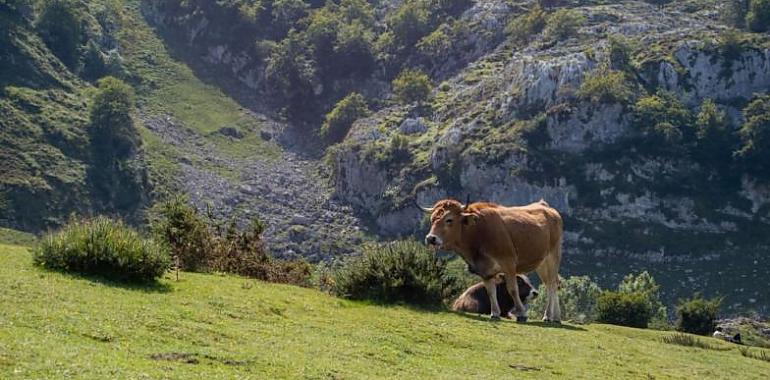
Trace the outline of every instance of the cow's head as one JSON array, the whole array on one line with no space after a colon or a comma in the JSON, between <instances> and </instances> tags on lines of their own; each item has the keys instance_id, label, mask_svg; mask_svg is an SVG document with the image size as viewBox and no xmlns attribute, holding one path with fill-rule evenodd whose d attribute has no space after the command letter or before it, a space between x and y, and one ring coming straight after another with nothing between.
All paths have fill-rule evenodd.
<instances>
[{"instance_id":1,"label":"cow's head","mask_svg":"<svg viewBox=\"0 0 770 380\"><path fill-rule=\"evenodd\" d=\"M441 249L454 250L460 246L463 230L476 222L478 215L469 209L470 203L463 204L455 200L448 199L439 201L431 208L427 208L419 207L424 211L430 213L431 217L431 228L425 239L426 244L436 249Z\"/></svg>"}]
</instances>

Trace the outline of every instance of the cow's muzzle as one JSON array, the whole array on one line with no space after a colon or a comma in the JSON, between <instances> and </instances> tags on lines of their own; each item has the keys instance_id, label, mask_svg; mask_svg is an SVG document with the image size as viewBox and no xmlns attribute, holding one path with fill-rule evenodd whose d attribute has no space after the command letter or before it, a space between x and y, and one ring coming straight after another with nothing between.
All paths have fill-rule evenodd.
<instances>
[{"instance_id":1,"label":"cow's muzzle","mask_svg":"<svg viewBox=\"0 0 770 380\"><path fill-rule=\"evenodd\" d=\"M436 247L440 247L443 243L440 237L437 236L432 234L428 234L425 238L425 243L430 246Z\"/></svg>"}]
</instances>

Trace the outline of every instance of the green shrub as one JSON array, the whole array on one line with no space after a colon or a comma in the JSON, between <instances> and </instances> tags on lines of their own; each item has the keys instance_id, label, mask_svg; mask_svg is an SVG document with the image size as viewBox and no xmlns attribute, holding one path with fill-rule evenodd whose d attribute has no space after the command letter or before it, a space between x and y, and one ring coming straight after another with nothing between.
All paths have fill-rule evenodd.
<instances>
[{"instance_id":1,"label":"green shrub","mask_svg":"<svg viewBox=\"0 0 770 380\"><path fill-rule=\"evenodd\" d=\"M133 122L131 115L134 105L134 96L132 88L122 81L113 77L104 77L97 82L98 86L90 112L91 125L90 130L93 145L97 155L96 159L103 162L115 159L123 159L133 155L141 141L139 134Z\"/></svg>"},{"instance_id":2,"label":"green shrub","mask_svg":"<svg viewBox=\"0 0 770 380\"><path fill-rule=\"evenodd\" d=\"M71 222L59 231L51 234L44 238L33 254L35 264L47 268L69 272L104 276L110 279L141 282L154 280L163 275L169 267L170 263L168 252L161 246L150 240L142 239L137 232L117 221L102 217L98 217L92 220Z\"/></svg>"},{"instance_id":3,"label":"green shrub","mask_svg":"<svg viewBox=\"0 0 770 380\"><path fill-rule=\"evenodd\" d=\"M738 132L741 140L741 146L737 153L743 160L750 172L767 177L770 177L767 173L770 172L770 96L761 96L754 99L744 110L745 122Z\"/></svg>"},{"instance_id":4,"label":"green shrub","mask_svg":"<svg viewBox=\"0 0 770 380\"><path fill-rule=\"evenodd\" d=\"M613 35L609 37L609 46L608 50L610 68L616 70L626 70L631 68L632 59L632 55L636 45L629 39L621 35Z\"/></svg>"},{"instance_id":5,"label":"green shrub","mask_svg":"<svg viewBox=\"0 0 770 380\"><path fill-rule=\"evenodd\" d=\"M718 298L708 300L703 298L700 294L696 294L692 299L686 300L682 300L677 307L677 314L678 318L676 324L676 330L694 334L705 335L711 334L714 330L716 326L715 322L717 317L722 300Z\"/></svg>"},{"instance_id":6,"label":"green shrub","mask_svg":"<svg viewBox=\"0 0 770 380\"><path fill-rule=\"evenodd\" d=\"M303 259L293 260L280 260L272 257L264 245L261 236L265 226L255 219L247 230L239 230L234 222L230 223L226 230L213 238L212 248L207 257L208 270L219 272L230 273L270 282L290 284L307 287L311 285L310 281L313 270L312 266Z\"/></svg>"},{"instance_id":7,"label":"green shrub","mask_svg":"<svg viewBox=\"0 0 770 380\"><path fill-rule=\"evenodd\" d=\"M598 320L599 322L631 327L643 328L647 328L652 315L652 311L648 302L648 298L645 294L638 292L620 292L604 291L599 297L597 302Z\"/></svg>"},{"instance_id":8,"label":"green shrub","mask_svg":"<svg viewBox=\"0 0 770 380\"><path fill-rule=\"evenodd\" d=\"M13 17L18 18L22 17L31 11L31 0L0 0L0 13L8 14Z\"/></svg>"},{"instance_id":9,"label":"green shrub","mask_svg":"<svg viewBox=\"0 0 770 380\"><path fill-rule=\"evenodd\" d=\"M770 27L770 0L750 0L748 11L746 15L746 24L750 31L757 32L766 32Z\"/></svg>"},{"instance_id":10,"label":"green shrub","mask_svg":"<svg viewBox=\"0 0 770 380\"><path fill-rule=\"evenodd\" d=\"M305 260L280 260L272 257L261 239L261 235L264 230L264 224L254 219L248 229L242 230L238 228L234 220L226 224L217 222L209 215L203 215L188 205L186 197L175 197L154 207L151 213L151 228L157 239L169 248L180 269L192 271L207 272L211 271L235 274L270 282L284 283L309 287L312 268Z\"/></svg>"},{"instance_id":11,"label":"green shrub","mask_svg":"<svg viewBox=\"0 0 770 380\"><path fill-rule=\"evenodd\" d=\"M738 59L743 52L744 48L740 33L735 30L728 30L728 31L721 33L717 41L717 49L720 55L728 62Z\"/></svg>"},{"instance_id":12,"label":"green shrub","mask_svg":"<svg viewBox=\"0 0 770 380\"><path fill-rule=\"evenodd\" d=\"M322 136L332 141L340 141L344 139L354 122L360 118L367 116L370 112L363 96L355 92L350 94L337 103L333 110L326 115L326 119L321 128L320 132Z\"/></svg>"},{"instance_id":13,"label":"green shrub","mask_svg":"<svg viewBox=\"0 0 770 380\"><path fill-rule=\"evenodd\" d=\"M562 316L562 320L569 320L581 323L589 323L595 321L597 317L597 304L598 298L602 291L600 287L587 276L573 276L561 281L559 292L559 298ZM542 317L544 313L547 300L546 287L541 284L539 288L540 296L534 299L528 311L528 315L533 319Z\"/></svg>"},{"instance_id":14,"label":"green shrub","mask_svg":"<svg viewBox=\"0 0 770 380\"><path fill-rule=\"evenodd\" d=\"M734 136L732 132L732 128L725 112L719 109L714 101L710 99L706 99L702 104L699 112L696 117L695 124L695 129L697 141L697 153L700 159L706 161L713 161L723 163L730 163L732 152L734 148Z\"/></svg>"},{"instance_id":15,"label":"green shrub","mask_svg":"<svg viewBox=\"0 0 770 380\"><path fill-rule=\"evenodd\" d=\"M406 69L399 74L392 82L393 90L396 95L403 103L410 104L416 102L421 103L429 98L432 86L430 79L426 74L418 70Z\"/></svg>"},{"instance_id":16,"label":"green shrub","mask_svg":"<svg viewBox=\"0 0 770 380\"><path fill-rule=\"evenodd\" d=\"M412 241L404 241L387 244L366 246L361 256L352 258L343 266L333 272L334 281L333 292L337 295L353 299L366 300L387 303L405 303L420 306L436 307L442 304L442 302L457 291L457 280L448 274L446 261L436 256L420 243Z\"/></svg>"},{"instance_id":17,"label":"green shrub","mask_svg":"<svg viewBox=\"0 0 770 380\"><path fill-rule=\"evenodd\" d=\"M539 4L535 4L525 13L516 17L509 22L506 27L506 32L515 43L522 44L526 44L531 36L542 32L546 25L546 13Z\"/></svg>"},{"instance_id":18,"label":"green shrub","mask_svg":"<svg viewBox=\"0 0 770 380\"><path fill-rule=\"evenodd\" d=\"M73 3L67 0L52 0L44 3L43 8L35 24L37 30L42 39L51 51L69 68L75 68L78 62L79 50L82 39L81 21Z\"/></svg>"},{"instance_id":19,"label":"green shrub","mask_svg":"<svg viewBox=\"0 0 770 380\"><path fill-rule=\"evenodd\" d=\"M618 290L625 293L640 293L644 295L652 313L651 321L652 327L666 329L669 325L666 306L660 301L660 287L655 280L646 270L637 275L627 274L619 285Z\"/></svg>"},{"instance_id":20,"label":"green shrub","mask_svg":"<svg viewBox=\"0 0 770 380\"><path fill-rule=\"evenodd\" d=\"M205 271L208 265L207 256L212 244L210 233L205 219L193 208L188 205L188 198L181 196L175 196L169 200L155 205L151 211L151 218L150 223L151 229L157 241L162 242L167 246L179 269L189 271Z\"/></svg>"},{"instance_id":21,"label":"green shrub","mask_svg":"<svg viewBox=\"0 0 770 380\"><path fill-rule=\"evenodd\" d=\"M581 85L576 94L580 98L587 101L607 103L627 103L632 96L632 91L629 85L626 83L625 74L620 71L611 70L606 67L602 67L592 72L586 73L584 80Z\"/></svg>"},{"instance_id":22,"label":"green shrub","mask_svg":"<svg viewBox=\"0 0 770 380\"><path fill-rule=\"evenodd\" d=\"M721 19L730 26L741 29L746 29L746 16L748 12L750 0L732 0L724 2L724 7L721 13Z\"/></svg>"},{"instance_id":23,"label":"green shrub","mask_svg":"<svg viewBox=\"0 0 770 380\"><path fill-rule=\"evenodd\" d=\"M406 1L388 18L387 23L389 28L392 32L398 45L405 48L410 48L415 45L418 41L431 32L432 28L431 21L431 14L427 1Z\"/></svg>"},{"instance_id":24,"label":"green shrub","mask_svg":"<svg viewBox=\"0 0 770 380\"><path fill-rule=\"evenodd\" d=\"M547 39L559 41L573 37L577 35L579 27L582 26L585 21L585 17L580 12L569 9L560 9L547 16L546 23L544 30L544 34Z\"/></svg>"},{"instance_id":25,"label":"green shrub","mask_svg":"<svg viewBox=\"0 0 770 380\"><path fill-rule=\"evenodd\" d=\"M641 98L634 104L633 111L634 125L647 137L658 143L674 143L679 141L691 130L692 116L690 112L675 95L667 92L659 92L659 93Z\"/></svg>"}]
</instances>

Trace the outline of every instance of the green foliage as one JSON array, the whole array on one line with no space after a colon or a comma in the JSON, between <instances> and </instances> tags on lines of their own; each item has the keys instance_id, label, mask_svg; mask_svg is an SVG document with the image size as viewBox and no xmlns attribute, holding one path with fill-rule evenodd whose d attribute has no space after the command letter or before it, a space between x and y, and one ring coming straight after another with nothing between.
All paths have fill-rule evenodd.
<instances>
[{"instance_id":1,"label":"green foliage","mask_svg":"<svg viewBox=\"0 0 770 380\"><path fill-rule=\"evenodd\" d=\"M703 298L700 294L696 294L692 299L680 301L676 311L678 318L676 324L676 330L694 334L705 335L711 334L715 328L715 323L722 300L721 298L716 298L708 300Z\"/></svg>"},{"instance_id":2,"label":"green foliage","mask_svg":"<svg viewBox=\"0 0 770 380\"><path fill-rule=\"evenodd\" d=\"M671 144L681 141L691 130L692 116L690 112L674 94L661 91L654 95L647 96L639 99L633 107L633 111L634 125L646 136L656 142L662 143Z\"/></svg>"},{"instance_id":3,"label":"green foliage","mask_svg":"<svg viewBox=\"0 0 770 380\"><path fill-rule=\"evenodd\" d=\"M0 0L0 13L6 14L10 15L14 17L21 17L30 10L31 4L31 0Z\"/></svg>"},{"instance_id":4,"label":"green foliage","mask_svg":"<svg viewBox=\"0 0 770 380\"><path fill-rule=\"evenodd\" d=\"M660 6L670 3L673 0L643 0L648 3Z\"/></svg>"},{"instance_id":5,"label":"green foliage","mask_svg":"<svg viewBox=\"0 0 770 380\"><path fill-rule=\"evenodd\" d=\"M770 0L750 0L748 11L746 15L746 22L748 29L754 32L766 32L770 27Z\"/></svg>"},{"instance_id":6,"label":"green foliage","mask_svg":"<svg viewBox=\"0 0 770 380\"><path fill-rule=\"evenodd\" d=\"M652 276L646 270L636 275L630 274L624 277L618 288L619 292L628 293L640 293L644 295L647 303L652 314L651 321L653 327L660 328L665 328L669 326L666 306L660 301L660 287Z\"/></svg>"},{"instance_id":7,"label":"green foliage","mask_svg":"<svg viewBox=\"0 0 770 380\"><path fill-rule=\"evenodd\" d=\"M652 316L652 311L648 302L648 297L644 293L638 292L620 292L604 291L599 297L597 302L598 320L599 322L631 327L644 328L646 329Z\"/></svg>"},{"instance_id":8,"label":"green foliage","mask_svg":"<svg viewBox=\"0 0 770 380\"><path fill-rule=\"evenodd\" d=\"M426 1L408 1L403 3L387 21L388 26L390 31L392 31L395 38L395 42L402 47L409 48L415 45L418 41L431 32L432 28L430 10Z\"/></svg>"},{"instance_id":9,"label":"green foliage","mask_svg":"<svg viewBox=\"0 0 770 380\"><path fill-rule=\"evenodd\" d=\"M68 0L51 0L45 2L42 10L35 24L36 28L42 39L52 52L69 68L74 68L78 65L79 51L82 39L81 21L73 3Z\"/></svg>"},{"instance_id":10,"label":"green foliage","mask_svg":"<svg viewBox=\"0 0 770 380\"><path fill-rule=\"evenodd\" d=\"M719 53L725 60L729 62L733 60L738 59L745 49L744 48L740 33L735 30L728 30L728 31L721 33L717 42L717 49Z\"/></svg>"},{"instance_id":11,"label":"green foliage","mask_svg":"<svg viewBox=\"0 0 770 380\"><path fill-rule=\"evenodd\" d=\"M168 252L161 246L150 240L142 239L137 232L117 221L102 217L98 217L92 220L82 221L72 221L60 231L47 235L34 252L34 263L40 266L61 271L105 276L110 279L118 279L128 281L152 281L163 275L169 267L170 262Z\"/></svg>"},{"instance_id":12,"label":"green foliage","mask_svg":"<svg viewBox=\"0 0 770 380\"><path fill-rule=\"evenodd\" d=\"M601 288L587 276L573 276L561 281L559 292L559 298L562 315L562 319L573 321L580 323L587 323L594 322L597 318L597 306L598 298L602 292ZM534 299L530 306L528 313L530 318L539 318L543 316L547 300L546 287L541 284L539 288L540 296Z\"/></svg>"},{"instance_id":13,"label":"green foliage","mask_svg":"<svg viewBox=\"0 0 770 380\"><path fill-rule=\"evenodd\" d=\"M408 137L398 133L396 133L391 137L390 142L388 149L388 154L393 162L405 161L411 157L409 149L409 141Z\"/></svg>"},{"instance_id":14,"label":"green foliage","mask_svg":"<svg viewBox=\"0 0 770 380\"><path fill-rule=\"evenodd\" d=\"M627 70L631 68L633 50L635 50L635 43L628 38L622 35L613 35L609 37L609 58L608 56L610 68L614 70Z\"/></svg>"},{"instance_id":15,"label":"green foliage","mask_svg":"<svg viewBox=\"0 0 770 380\"><path fill-rule=\"evenodd\" d=\"M320 132L322 136L332 141L340 141L344 139L354 122L360 118L367 116L370 112L363 96L357 93L352 93L339 101L332 111L327 114L325 121L322 126Z\"/></svg>"},{"instance_id":16,"label":"green foliage","mask_svg":"<svg viewBox=\"0 0 770 380\"><path fill-rule=\"evenodd\" d=\"M664 336L662 339L663 343L672 344L689 347L693 347L705 349L718 349L710 344L709 344L698 338L688 334L680 333Z\"/></svg>"},{"instance_id":17,"label":"green foliage","mask_svg":"<svg viewBox=\"0 0 770 380\"><path fill-rule=\"evenodd\" d=\"M543 31L546 25L546 13L539 4L535 4L525 13L516 17L509 22L506 27L506 32L515 43L522 44L526 44L529 40L530 37Z\"/></svg>"},{"instance_id":18,"label":"green foliage","mask_svg":"<svg viewBox=\"0 0 770 380\"><path fill-rule=\"evenodd\" d=\"M93 41L89 41L83 59L83 66L80 74L85 79L93 82L103 77L108 74L110 69L104 55Z\"/></svg>"},{"instance_id":19,"label":"green foliage","mask_svg":"<svg viewBox=\"0 0 770 380\"><path fill-rule=\"evenodd\" d=\"M621 71L611 70L605 66L591 72L586 73L584 80L581 85L576 94L580 98L586 101L608 103L628 103L633 94L631 89L626 81L625 74Z\"/></svg>"},{"instance_id":20,"label":"green foliage","mask_svg":"<svg viewBox=\"0 0 770 380\"><path fill-rule=\"evenodd\" d=\"M261 239L265 226L259 220L253 220L249 227L241 231L233 220L225 225L216 221L209 215L205 216L189 205L186 197L176 196L153 207L150 223L151 229L157 240L167 246L179 269L190 271L206 272L210 271L231 273L271 282L284 283L309 287L312 268L305 260L279 260L272 257Z\"/></svg>"},{"instance_id":21,"label":"green foliage","mask_svg":"<svg viewBox=\"0 0 770 380\"><path fill-rule=\"evenodd\" d=\"M203 217L193 208L188 205L188 198L180 196L176 196L166 201L155 205L150 213L151 217L150 223L151 229L157 241L163 243L167 246L179 269L190 271L204 271L207 267L207 256L212 244L208 226Z\"/></svg>"},{"instance_id":22,"label":"green foliage","mask_svg":"<svg viewBox=\"0 0 770 380\"><path fill-rule=\"evenodd\" d=\"M702 160L713 160L717 162L730 162L735 143L730 123L725 112L719 109L714 101L710 99L706 99L701 105L700 110L695 119L695 129L697 141L696 144L697 152Z\"/></svg>"},{"instance_id":23,"label":"green foliage","mask_svg":"<svg viewBox=\"0 0 770 380\"><path fill-rule=\"evenodd\" d=\"M267 84L286 100L292 108L298 109L307 104L307 101L313 97L313 89L319 82L316 70L316 64L308 48L307 43L300 33L292 31L288 36L277 45L268 58L265 73Z\"/></svg>"},{"instance_id":24,"label":"green foliage","mask_svg":"<svg viewBox=\"0 0 770 380\"><path fill-rule=\"evenodd\" d=\"M544 31L544 35L547 39L559 41L577 36L578 30L585 22L585 17L578 11L570 9L560 9L547 16Z\"/></svg>"},{"instance_id":25,"label":"green foliage","mask_svg":"<svg viewBox=\"0 0 770 380\"><path fill-rule=\"evenodd\" d=\"M765 173L766 177L770 166L770 96L761 96L754 99L744 110L745 122L738 132L741 140L741 146L737 154L742 157L750 172L758 174Z\"/></svg>"},{"instance_id":26,"label":"green foliage","mask_svg":"<svg viewBox=\"0 0 770 380\"><path fill-rule=\"evenodd\" d=\"M750 0L729 0L724 2L724 7L721 16L722 20L729 25L736 28L742 29L746 29L746 16L748 12Z\"/></svg>"},{"instance_id":27,"label":"green foliage","mask_svg":"<svg viewBox=\"0 0 770 380\"><path fill-rule=\"evenodd\" d=\"M337 295L353 299L368 300L387 303L404 303L420 306L435 307L441 305L443 301L456 292L456 279L448 274L446 261L436 256L420 243L412 241L403 241L388 244L367 246L361 256L352 258L342 267L333 272L333 292Z\"/></svg>"},{"instance_id":28,"label":"green foliage","mask_svg":"<svg viewBox=\"0 0 770 380\"><path fill-rule=\"evenodd\" d=\"M90 132L98 160L124 159L132 155L140 144L141 140L135 127L131 115L134 105L134 96L132 88L120 80L113 77L106 77L98 80L98 89L94 97L90 112L91 124Z\"/></svg>"},{"instance_id":29,"label":"green foliage","mask_svg":"<svg viewBox=\"0 0 770 380\"><path fill-rule=\"evenodd\" d=\"M417 102L421 104L429 98L432 86L430 79L426 74L419 70L407 69L399 74L392 82L394 92L398 99L405 104L409 104Z\"/></svg>"},{"instance_id":30,"label":"green foliage","mask_svg":"<svg viewBox=\"0 0 770 380\"><path fill-rule=\"evenodd\" d=\"M306 16L308 5L302 0L274 0L272 3L272 8L271 12L273 20L273 26L279 35L284 35L301 19Z\"/></svg>"}]
</instances>

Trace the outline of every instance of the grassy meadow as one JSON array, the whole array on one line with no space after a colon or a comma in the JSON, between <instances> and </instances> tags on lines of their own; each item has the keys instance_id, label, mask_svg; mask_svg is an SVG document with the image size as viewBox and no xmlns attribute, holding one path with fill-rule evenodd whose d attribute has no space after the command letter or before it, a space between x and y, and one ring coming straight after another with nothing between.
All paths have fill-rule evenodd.
<instances>
[{"instance_id":1,"label":"grassy meadow","mask_svg":"<svg viewBox=\"0 0 770 380\"><path fill-rule=\"evenodd\" d=\"M594 379L599 378L709 379L730 378L762 379L770 377L770 362L742 356L737 346L704 337L698 338L706 348L663 343L663 338L673 333L596 324L551 326L536 322L523 325L507 321L492 323L484 317L371 304L342 300L314 290L265 283L234 276L182 273L178 282L169 274L156 285L142 287L42 270L33 266L29 247L0 244L0 362L0 379L97 378L132 379L230 379L297 378L320 379L376 378L486 378L493 377Z\"/></svg>"}]
</instances>

